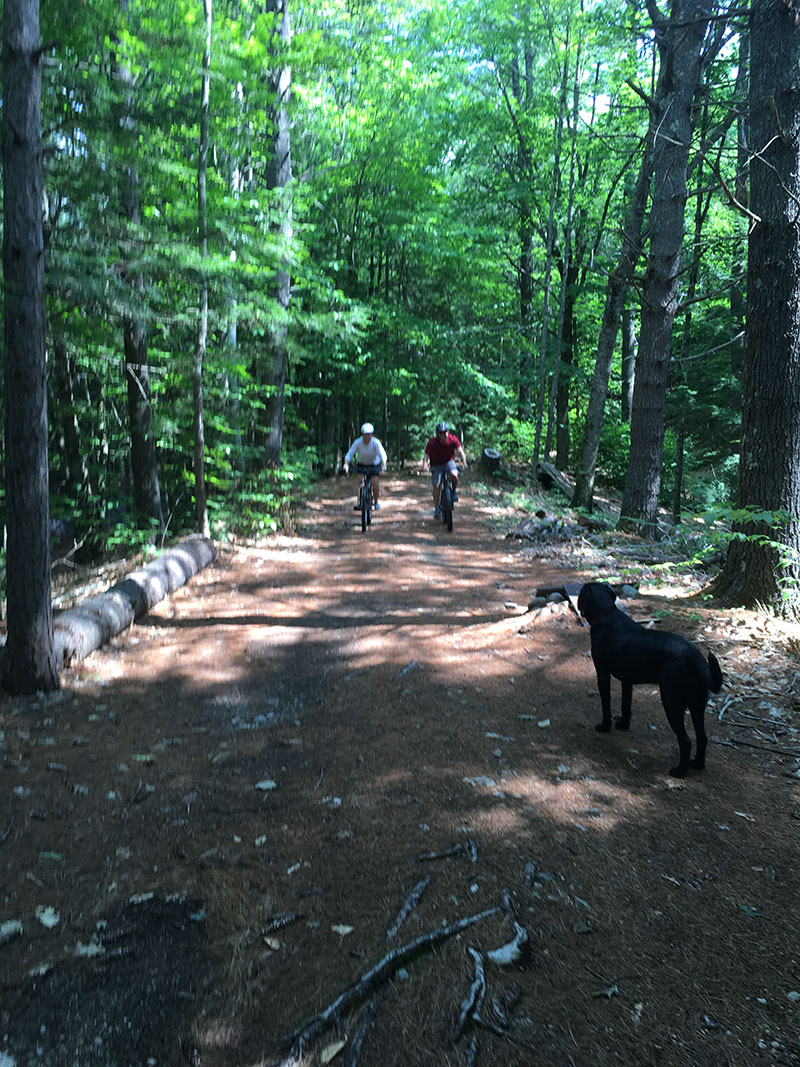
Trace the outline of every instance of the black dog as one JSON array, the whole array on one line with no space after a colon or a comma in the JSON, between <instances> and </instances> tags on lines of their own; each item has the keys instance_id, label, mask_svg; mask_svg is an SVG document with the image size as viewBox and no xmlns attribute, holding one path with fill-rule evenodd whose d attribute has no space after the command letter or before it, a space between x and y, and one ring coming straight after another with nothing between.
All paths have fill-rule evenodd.
<instances>
[{"instance_id":1,"label":"black dog","mask_svg":"<svg viewBox=\"0 0 800 1067\"><path fill-rule=\"evenodd\" d=\"M722 674L717 658L710 652L706 662L696 647L683 637L673 633L649 631L616 607L616 596L609 584L589 583L582 586L578 599L578 610L591 626L591 652L595 667L603 717L596 729L604 733L611 729L610 679L613 674L622 684L621 716L616 722L617 729L629 729L631 717L633 684L658 683L668 722L677 736L680 752L678 765L669 770L674 777L684 777L689 767L704 769L707 740L704 724L704 714L709 692L718 692L722 685ZM689 706L696 736L696 757L690 761L691 742L684 726L684 711Z\"/></svg>"}]
</instances>

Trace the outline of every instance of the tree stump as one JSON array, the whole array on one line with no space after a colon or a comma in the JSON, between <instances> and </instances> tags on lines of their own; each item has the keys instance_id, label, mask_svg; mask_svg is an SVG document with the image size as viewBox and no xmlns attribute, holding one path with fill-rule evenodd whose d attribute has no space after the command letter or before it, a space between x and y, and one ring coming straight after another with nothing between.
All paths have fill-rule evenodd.
<instances>
[{"instance_id":1,"label":"tree stump","mask_svg":"<svg viewBox=\"0 0 800 1067\"><path fill-rule=\"evenodd\" d=\"M482 468L486 473L494 473L498 470L500 461L500 455L499 451L489 447L483 449L481 462Z\"/></svg>"}]
</instances>

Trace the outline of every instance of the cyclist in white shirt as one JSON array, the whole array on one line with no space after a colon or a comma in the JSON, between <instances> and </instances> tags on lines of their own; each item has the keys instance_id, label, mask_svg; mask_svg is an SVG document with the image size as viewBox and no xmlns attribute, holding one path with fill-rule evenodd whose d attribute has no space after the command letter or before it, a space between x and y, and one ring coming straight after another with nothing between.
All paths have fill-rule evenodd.
<instances>
[{"instance_id":1,"label":"cyclist in white shirt","mask_svg":"<svg viewBox=\"0 0 800 1067\"><path fill-rule=\"evenodd\" d=\"M343 468L345 473L349 473L349 466L353 458L357 456L357 469L359 473L369 474L373 498L373 510L379 510L379 475L381 471L385 471L387 466L387 457L384 447L378 438L374 436L374 426L366 421L361 427L361 436L355 439L344 457ZM357 504L355 511L359 508Z\"/></svg>"}]
</instances>

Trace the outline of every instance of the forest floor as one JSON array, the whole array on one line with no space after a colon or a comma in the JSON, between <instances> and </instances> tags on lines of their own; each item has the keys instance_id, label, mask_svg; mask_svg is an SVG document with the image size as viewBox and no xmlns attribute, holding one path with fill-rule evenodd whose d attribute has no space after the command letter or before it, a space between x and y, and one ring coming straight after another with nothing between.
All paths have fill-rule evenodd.
<instances>
[{"instance_id":1,"label":"forest floor","mask_svg":"<svg viewBox=\"0 0 800 1067\"><path fill-rule=\"evenodd\" d=\"M703 594L704 577L648 568L598 534L538 542L507 539L497 522L517 522L502 491L465 476L452 535L432 518L428 480L413 470L384 477L381 510L365 535L353 509L355 478L325 482L300 514L297 532L256 546L221 546L217 560L112 643L64 673L62 692L44 699L0 699L0 1067L269 1067L279 1064L421 1067L446 1065L700 1067L800 1064L800 943L796 934L800 878L800 692L797 632L761 615L719 608ZM653 686L637 687L630 733L598 734L599 704L586 629L568 603L529 611L536 588L599 578L641 582L641 595L627 602L634 617L683 633L720 657L726 684L708 707L708 769L677 782L667 774L678 750ZM514 962L489 956L525 930L529 941ZM299 1051L295 1035L343 996L338 1008L311 1025Z\"/></svg>"}]
</instances>

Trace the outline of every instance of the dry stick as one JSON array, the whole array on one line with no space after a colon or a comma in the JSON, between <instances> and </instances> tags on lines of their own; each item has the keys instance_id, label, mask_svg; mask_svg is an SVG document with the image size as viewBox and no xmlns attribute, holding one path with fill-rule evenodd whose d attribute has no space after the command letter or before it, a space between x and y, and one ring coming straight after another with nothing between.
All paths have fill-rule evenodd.
<instances>
[{"instance_id":1,"label":"dry stick","mask_svg":"<svg viewBox=\"0 0 800 1067\"><path fill-rule=\"evenodd\" d=\"M356 1067L364 1039L367 1033L372 1026L377 1009L377 1003L374 999L367 1006L359 1022L351 1040L343 1056L342 1067Z\"/></svg>"},{"instance_id":2,"label":"dry stick","mask_svg":"<svg viewBox=\"0 0 800 1067\"><path fill-rule=\"evenodd\" d=\"M435 851L424 853L416 857L415 862L422 862L445 858L455 855L461 854L465 848L464 844L459 843L446 850L437 852Z\"/></svg>"},{"instance_id":3,"label":"dry stick","mask_svg":"<svg viewBox=\"0 0 800 1067\"><path fill-rule=\"evenodd\" d=\"M711 739L716 743L723 746L736 748L741 745L764 751L773 754L786 756L794 758L800 758L800 750L786 750L758 744L741 739L735 741L714 739Z\"/></svg>"},{"instance_id":4,"label":"dry stick","mask_svg":"<svg viewBox=\"0 0 800 1067\"><path fill-rule=\"evenodd\" d=\"M477 1026L485 1028L497 1036L512 1040L503 1026L486 1019L476 1012L472 1017Z\"/></svg>"},{"instance_id":5,"label":"dry stick","mask_svg":"<svg viewBox=\"0 0 800 1067\"><path fill-rule=\"evenodd\" d=\"M297 913L286 912L272 915L268 920L261 930L262 935L271 933L288 926L305 917Z\"/></svg>"},{"instance_id":6,"label":"dry stick","mask_svg":"<svg viewBox=\"0 0 800 1067\"><path fill-rule=\"evenodd\" d=\"M478 1041L478 1036L476 1032L472 1037L468 1050L466 1062L466 1067L474 1067L477 1061Z\"/></svg>"},{"instance_id":7,"label":"dry stick","mask_svg":"<svg viewBox=\"0 0 800 1067\"><path fill-rule=\"evenodd\" d=\"M478 951L470 947L468 950L474 961L475 975L469 991L461 1006L459 1018L451 1034L451 1041L456 1042L462 1034L469 1018L475 1018L479 1017L486 991L486 982L482 956Z\"/></svg>"},{"instance_id":8,"label":"dry stick","mask_svg":"<svg viewBox=\"0 0 800 1067\"><path fill-rule=\"evenodd\" d=\"M774 719L758 716L741 710L737 713L744 717L753 719L760 722L768 724L774 727L787 724Z\"/></svg>"},{"instance_id":9,"label":"dry stick","mask_svg":"<svg viewBox=\"0 0 800 1067\"><path fill-rule=\"evenodd\" d=\"M470 858L473 863L477 862L478 856L477 843L470 838L465 844L459 843L446 850L440 851L433 851L422 854L416 857L415 862L423 862L445 858L467 852Z\"/></svg>"},{"instance_id":10,"label":"dry stick","mask_svg":"<svg viewBox=\"0 0 800 1067\"><path fill-rule=\"evenodd\" d=\"M416 884L406 899L394 921L389 928L386 935L388 940L394 939L402 925L417 905L422 895L427 887L430 883L432 877L428 876Z\"/></svg>"},{"instance_id":11,"label":"dry stick","mask_svg":"<svg viewBox=\"0 0 800 1067\"><path fill-rule=\"evenodd\" d=\"M340 1017L342 1013L368 997L370 993L389 980L400 967L425 950L436 946L484 919L493 916L501 910L497 907L492 907L474 915L463 918L449 925L420 936L408 944L394 948L360 978L348 987L324 1010L283 1039L282 1044L302 1047L321 1034Z\"/></svg>"},{"instance_id":12,"label":"dry stick","mask_svg":"<svg viewBox=\"0 0 800 1067\"><path fill-rule=\"evenodd\" d=\"M748 723L728 719L728 726L742 729L753 730L758 736L763 737L768 736L758 727L754 726L752 722ZM773 733L774 735L773 740L777 742L778 731L774 728ZM788 732L786 727L785 727L779 731L781 736ZM757 720L760 721L766 722L766 720Z\"/></svg>"}]
</instances>

